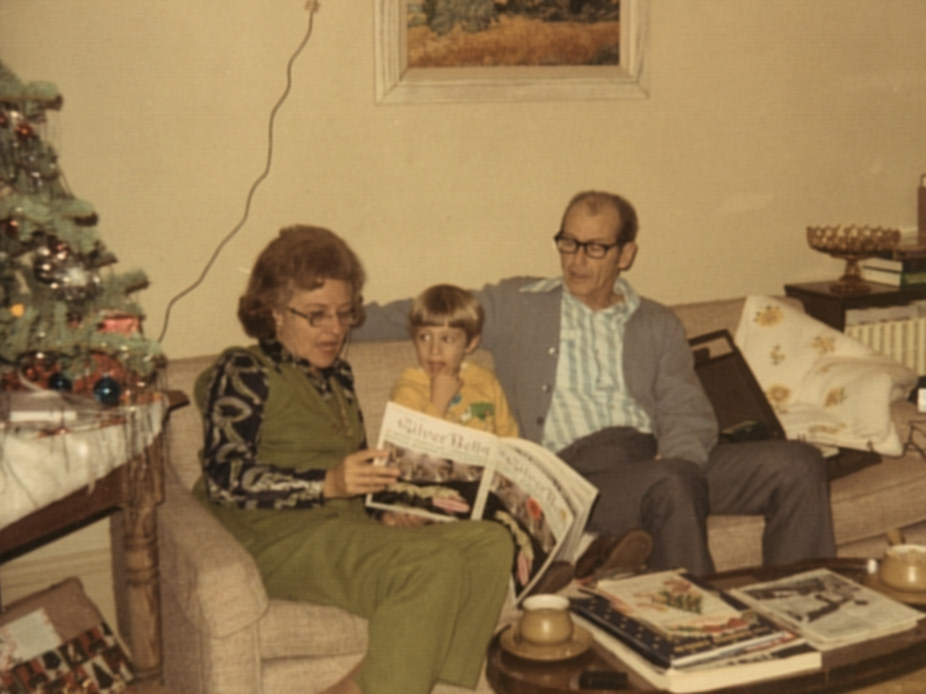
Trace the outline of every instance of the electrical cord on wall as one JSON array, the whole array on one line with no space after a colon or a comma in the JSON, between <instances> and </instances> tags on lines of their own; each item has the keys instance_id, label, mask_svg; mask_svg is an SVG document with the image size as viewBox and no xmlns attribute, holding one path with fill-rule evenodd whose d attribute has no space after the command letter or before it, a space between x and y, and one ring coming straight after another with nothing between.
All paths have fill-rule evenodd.
<instances>
[{"instance_id":1,"label":"electrical cord on wall","mask_svg":"<svg viewBox=\"0 0 926 694\"><path fill-rule=\"evenodd\" d=\"M193 283L171 298L165 310L164 320L161 332L157 339L158 343L162 342L167 332L171 312L175 304L202 284L223 249L241 229L248 219L253 198L258 186L269 176L274 150L274 130L276 115L288 97L292 86L292 69L295 62L306 46L312 34L315 14L319 8L317 0L307 0L305 7L309 15L306 32L297 47L288 60L286 68L286 86L270 113L268 125L268 143L265 167L252 184L246 197L245 206L241 219L220 242L211 255L200 275Z\"/></svg>"}]
</instances>

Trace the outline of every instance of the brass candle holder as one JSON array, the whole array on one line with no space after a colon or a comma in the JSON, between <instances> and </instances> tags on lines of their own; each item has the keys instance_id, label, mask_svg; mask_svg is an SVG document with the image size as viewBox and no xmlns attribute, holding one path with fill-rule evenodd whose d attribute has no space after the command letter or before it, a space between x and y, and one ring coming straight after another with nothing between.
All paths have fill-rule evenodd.
<instances>
[{"instance_id":1,"label":"brass candle holder","mask_svg":"<svg viewBox=\"0 0 926 694\"><path fill-rule=\"evenodd\" d=\"M893 249L900 240L900 231L894 228L878 227L859 225L807 226L807 241L811 248L846 261L844 273L836 282L830 285L830 291L840 294L861 294L871 292L871 287L861 276L859 261Z\"/></svg>"}]
</instances>

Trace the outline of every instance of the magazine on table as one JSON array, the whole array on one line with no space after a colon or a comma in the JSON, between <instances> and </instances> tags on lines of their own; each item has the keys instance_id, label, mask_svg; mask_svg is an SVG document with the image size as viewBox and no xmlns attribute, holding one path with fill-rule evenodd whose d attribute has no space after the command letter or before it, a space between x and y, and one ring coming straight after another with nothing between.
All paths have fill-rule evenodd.
<instances>
[{"instance_id":1,"label":"magazine on table","mask_svg":"<svg viewBox=\"0 0 926 694\"><path fill-rule=\"evenodd\" d=\"M914 628L924 614L917 610L826 568L821 568L798 573L781 579L758 583L732 590L733 594L776 621L797 631L819 649L826 650L905 631Z\"/></svg>"},{"instance_id":2,"label":"magazine on table","mask_svg":"<svg viewBox=\"0 0 926 694\"><path fill-rule=\"evenodd\" d=\"M396 466L402 470L398 481L387 490L366 496L366 505L372 509L420 515L433 521L492 520L503 524L511 533L516 549L512 570L514 592L517 600L525 596L550 564L557 559L573 561L577 558L589 511L599 491L553 452L525 439L498 436L442 420L390 402L385 409L378 447L389 452L388 457L376 464Z\"/></svg>"},{"instance_id":3,"label":"magazine on table","mask_svg":"<svg viewBox=\"0 0 926 694\"><path fill-rule=\"evenodd\" d=\"M783 632L780 639L742 648L734 652L703 660L687 666L659 667L625 642L580 614L574 614L575 621L588 629L598 643L612 653L626 666L658 690L682 694L713 691L721 687L729 687L790 676L819 669L822 664L821 652L790 632Z\"/></svg>"},{"instance_id":4,"label":"magazine on table","mask_svg":"<svg viewBox=\"0 0 926 694\"><path fill-rule=\"evenodd\" d=\"M664 668L688 666L741 652L745 649L772 644L780 645L798 637L791 630L781 627L730 595L700 581L680 570L669 570L598 581L594 588L582 587L571 600L572 611L626 644L658 667Z\"/></svg>"}]
</instances>

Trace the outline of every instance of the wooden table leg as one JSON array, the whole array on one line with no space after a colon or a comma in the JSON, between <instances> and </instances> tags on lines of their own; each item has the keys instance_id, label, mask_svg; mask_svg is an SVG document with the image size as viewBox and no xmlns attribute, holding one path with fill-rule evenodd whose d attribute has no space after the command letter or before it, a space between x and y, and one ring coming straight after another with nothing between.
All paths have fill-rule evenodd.
<instances>
[{"instance_id":1,"label":"wooden table leg","mask_svg":"<svg viewBox=\"0 0 926 694\"><path fill-rule=\"evenodd\" d=\"M140 456L127 465L126 488L127 499L123 509L123 541L124 545L127 599L128 637L138 680L158 683L162 682L162 656L156 507L164 498L163 484L164 438L159 436Z\"/></svg>"}]
</instances>

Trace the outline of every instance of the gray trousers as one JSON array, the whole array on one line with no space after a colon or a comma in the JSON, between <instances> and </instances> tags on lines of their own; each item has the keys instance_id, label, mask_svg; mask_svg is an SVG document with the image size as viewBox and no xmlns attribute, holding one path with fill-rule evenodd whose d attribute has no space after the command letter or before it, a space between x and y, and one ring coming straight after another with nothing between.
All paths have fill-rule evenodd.
<instances>
[{"instance_id":1,"label":"gray trousers","mask_svg":"<svg viewBox=\"0 0 926 694\"><path fill-rule=\"evenodd\" d=\"M715 571L707 542L706 521L708 514L762 515L765 520L762 552L764 564L784 564L810 558L835 556L835 545L825 464L819 450L802 442L773 440L717 444L704 468L682 459L656 459L657 445L654 437L626 427L611 427L579 439L558 454L601 491L587 526L588 531L618 535L634 528L643 528L653 537L654 547L649 566L654 569L684 567L699 576Z\"/></svg>"}]
</instances>

